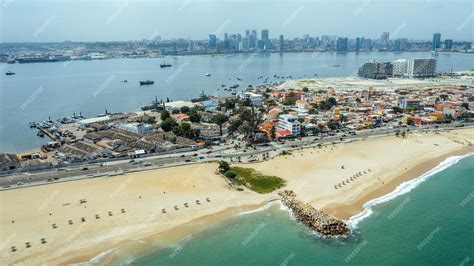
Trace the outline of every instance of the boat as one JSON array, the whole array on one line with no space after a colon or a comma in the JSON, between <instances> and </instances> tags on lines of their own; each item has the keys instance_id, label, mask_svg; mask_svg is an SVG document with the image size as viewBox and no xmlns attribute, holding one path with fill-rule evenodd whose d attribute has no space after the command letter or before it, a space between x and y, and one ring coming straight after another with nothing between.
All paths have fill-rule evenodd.
<instances>
[{"instance_id":1,"label":"boat","mask_svg":"<svg viewBox=\"0 0 474 266\"><path fill-rule=\"evenodd\" d=\"M222 83L221 87L225 87L227 85L223 84Z\"/></svg>"},{"instance_id":2,"label":"boat","mask_svg":"<svg viewBox=\"0 0 474 266\"><path fill-rule=\"evenodd\" d=\"M42 137L46 136L45 135L42 131L38 131L37 134L37 136Z\"/></svg>"},{"instance_id":3,"label":"boat","mask_svg":"<svg viewBox=\"0 0 474 266\"><path fill-rule=\"evenodd\" d=\"M147 81L141 81L139 82L141 86L144 85L150 85L154 84L154 81L150 80L145 80Z\"/></svg>"},{"instance_id":4,"label":"boat","mask_svg":"<svg viewBox=\"0 0 474 266\"><path fill-rule=\"evenodd\" d=\"M120 82L125 83L129 82L127 81L129 80L123 80Z\"/></svg>"},{"instance_id":5,"label":"boat","mask_svg":"<svg viewBox=\"0 0 474 266\"><path fill-rule=\"evenodd\" d=\"M162 101L158 101L157 97L155 95L155 98L151 103L150 105L145 105L140 108L144 111L149 110L163 110L164 108L164 103Z\"/></svg>"},{"instance_id":6,"label":"boat","mask_svg":"<svg viewBox=\"0 0 474 266\"><path fill-rule=\"evenodd\" d=\"M10 76L11 75L15 75L15 73L11 71L9 71L5 73L5 75Z\"/></svg>"},{"instance_id":7,"label":"boat","mask_svg":"<svg viewBox=\"0 0 474 266\"><path fill-rule=\"evenodd\" d=\"M230 88L233 89L240 87L239 86L239 84L233 84L235 85L231 85Z\"/></svg>"},{"instance_id":8,"label":"boat","mask_svg":"<svg viewBox=\"0 0 474 266\"><path fill-rule=\"evenodd\" d=\"M210 73L206 73L205 75L206 77L210 77L212 75Z\"/></svg>"},{"instance_id":9,"label":"boat","mask_svg":"<svg viewBox=\"0 0 474 266\"><path fill-rule=\"evenodd\" d=\"M210 97L204 93L204 90L202 90L201 94L196 98L191 99L191 102L200 102L205 101L210 99Z\"/></svg>"},{"instance_id":10,"label":"boat","mask_svg":"<svg viewBox=\"0 0 474 266\"><path fill-rule=\"evenodd\" d=\"M165 62L167 61L164 62L160 64L160 68L163 68L170 67L173 65Z\"/></svg>"}]
</instances>

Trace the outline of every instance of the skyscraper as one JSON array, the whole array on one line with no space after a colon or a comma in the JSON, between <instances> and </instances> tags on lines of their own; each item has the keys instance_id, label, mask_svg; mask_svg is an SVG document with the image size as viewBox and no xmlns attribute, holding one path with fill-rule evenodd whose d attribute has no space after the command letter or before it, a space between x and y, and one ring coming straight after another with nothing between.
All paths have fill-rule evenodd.
<instances>
[{"instance_id":1,"label":"skyscraper","mask_svg":"<svg viewBox=\"0 0 474 266\"><path fill-rule=\"evenodd\" d=\"M215 34L209 34L209 37L208 42L209 48L213 48L212 49L216 48L217 44L217 38Z\"/></svg>"},{"instance_id":2,"label":"skyscraper","mask_svg":"<svg viewBox=\"0 0 474 266\"><path fill-rule=\"evenodd\" d=\"M261 39L264 46L263 48L265 49L269 49L270 44L269 39L269 33L268 29L265 29L261 31Z\"/></svg>"},{"instance_id":3,"label":"skyscraper","mask_svg":"<svg viewBox=\"0 0 474 266\"><path fill-rule=\"evenodd\" d=\"M339 51L343 52L348 51L348 38L346 37L344 38L339 38L337 39L336 50Z\"/></svg>"},{"instance_id":4,"label":"skyscraper","mask_svg":"<svg viewBox=\"0 0 474 266\"><path fill-rule=\"evenodd\" d=\"M394 43L394 51L404 51L405 49L407 39L401 38L397 39L396 39Z\"/></svg>"},{"instance_id":5,"label":"skyscraper","mask_svg":"<svg viewBox=\"0 0 474 266\"><path fill-rule=\"evenodd\" d=\"M361 38L359 37L356 38L355 46L355 50L356 52L360 51L361 45Z\"/></svg>"},{"instance_id":6,"label":"skyscraper","mask_svg":"<svg viewBox=\"0 0 474 266\"><path fill-rule=\"evenodd\" d=\"M279 47L280 51L283 51L284 49L284 37L285 36L281 35L279 37Z\"/></svg>"},{"instance_id":7,"label":"skyscraper","mask_svg":"<svg viewBox=\"0 0 474 266\"><path fill-rule=\"evenodd\" d=\"M446 39L444 43L444 49L450 51L452 49L453 41L452 39Z\"/></svg>"},{"instance_id":8,"label":"skyscraper","mask_svg":"<svg viewBox=\"0 0 474 266\"><path fill-rule=\"evenodd\" d=\"M435 51L437 49L441 48L441 33L434 33L432 43L432 50Z\"/></svg>"},{"instance_id":9,"label":"skyscraper","mask_svg":"<svg viewBox=\"0 0 474 266\"><path fill-rule=\"evenodd\" d=\"M381 42L382 48L387 48L389 45L390 40L389 33L390 32L383 32L381 36Z\"/></svg>"}]
</instances>

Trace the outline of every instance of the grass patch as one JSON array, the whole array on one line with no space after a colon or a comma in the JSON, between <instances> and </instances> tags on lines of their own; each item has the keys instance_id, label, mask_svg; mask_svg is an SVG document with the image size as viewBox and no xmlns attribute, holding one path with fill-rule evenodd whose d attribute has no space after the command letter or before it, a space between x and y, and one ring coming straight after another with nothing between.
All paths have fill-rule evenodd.
<instances>
[{"instance_id":1,"label":"grass patch","mask_svg":"<svg viewBox=\"0 0 474 266\"><path fill-rule=\"evenodd\" d=\"M232 178L235 183L239 184L244 185L248 188L258 193L262 194L269 193L286 185L285 180L275 176L271 176L262 174L254 170L255 169L233 166L235 167L230 167L230 170L236 173L235 178Z\"/></svg>"}]
</instances>

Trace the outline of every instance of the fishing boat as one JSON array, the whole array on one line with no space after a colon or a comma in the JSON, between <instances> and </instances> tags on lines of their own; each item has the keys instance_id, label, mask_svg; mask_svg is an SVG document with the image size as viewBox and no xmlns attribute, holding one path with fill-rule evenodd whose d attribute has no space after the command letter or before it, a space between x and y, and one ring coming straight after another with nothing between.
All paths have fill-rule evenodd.
<instances>
[{"instance_id":1,"label":"fishing boat","mask_svg":"<svg viewBox=\"0 0 474 266\"><path fill-rule=\"evenodd\" d=\"M11 75L15 75L15 73L11 71L9 71L5 73L5 75L10 76Z\"/></svg>"},{"instance_id":2,"label":"fishing boat","mask_svg":"<svg viewBox=\"0 0 474 266\"><path fill-rule=\"evenodd\" d=\"M154 84L154 81L150 80L145 80L147 81L141 81L139 82L141 86L144 85L150 85Z\"/></svg>"},{"instance_id":3,"label":"fishing boat","mask_svg":"<svg viewBox=\"0 0 474 266\"><path fill-rule=\"evenodd\" d=\"M164 61L164 62L160 64L160 68L172 67L171 66L173 65L165 62L167 61Z\"/></svg>"}]
</instances>

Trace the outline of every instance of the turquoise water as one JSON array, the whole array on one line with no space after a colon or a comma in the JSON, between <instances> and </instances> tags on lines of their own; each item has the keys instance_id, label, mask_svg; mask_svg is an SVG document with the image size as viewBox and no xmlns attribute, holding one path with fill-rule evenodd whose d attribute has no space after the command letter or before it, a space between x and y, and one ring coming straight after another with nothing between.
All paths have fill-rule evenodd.
<instances>
[{"instance_id":1,"label":"turquoise water","mask_svg":"<svg viewBox=\"0 0 474 266\"><path fill-rule=\"evenodd\" d=\"M423 58L430 57L430 53L419 52L405 53L379 52L381 53L298 53L215 56L187 56L160 58L126 59L27 64L0 64L0 72L13 71L17 75L10 76L0 75L0 152L12 152L41 147L47 140L35 136L37 132L28 128L28 122L47 120L49 115L54 119L81 112L86 116L95 116L104 112L105 107L111 112L138 111L141 105L148 104L156 97L160 99L188 100L197 96L203 89L207 94L220 95L226 93L221 89L221 84L229 85L239 83L241 88L262 83L258 76L271 77L268 82L284 80L272 78L274 74L281 76L297 78L312 77L316 74L320 77L356 75L358 66L369 60L391 61L398 58ZM474 69L474 54L440 53L437 57L439 71ZM154 80L155 84L151 86L139 86L139 80ZM169 68L161 69L159 65L164 60L174 65ZM205 73L211 73L212 77L206 77ZM243 80L238 82L237 76ZM342 67L332 67L339 64ZM120 82L128 79L127 83Z\"/></svg>"},{"instance_id":2,"label":"turquoise water","mask_svg":"<svg viewBox=\"0 0 474 266\"><path fill-rule=\"evenodd\" d=\"M132 265L344 265L348 264L357 265L459 265L463 262L467 265L473 265L474 258L474 155L461 160L456 164L431 176L412 190L389 201L372 207L372 215L358 223L353 236L345 239L322 239L291 218L286 210L282 210L278 205L274 205L263 211L236 216L210 229L187 238L172 246L152 253L144 257L135 259Z\"/></svg>"}]
</instances>

